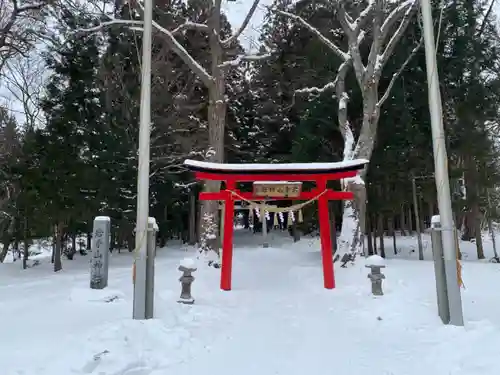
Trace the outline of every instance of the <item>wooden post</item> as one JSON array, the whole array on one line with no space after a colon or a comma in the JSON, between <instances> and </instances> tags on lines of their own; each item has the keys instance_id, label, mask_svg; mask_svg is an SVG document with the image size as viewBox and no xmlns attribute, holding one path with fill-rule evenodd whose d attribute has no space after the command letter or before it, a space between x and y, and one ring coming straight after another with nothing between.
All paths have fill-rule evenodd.
<instances>
[{"instance_id":1,"label":"wooden post","mask_svg":"<svg viewBox=\"0 0 500 375\"><path fill-rule=\"evenodd\" d=\"M233 241L233 231L234 227L233 223L234 215L234 199L231 192L226 191L225 207L223 219L224 221L224 227L222 251L221 279L220 284L221 289L227 291L231 290L232 272ZM233 181L226 181L226 190L234 190L236 183Z\"/></svg>"},{"instance_id":2,"label":"wooden post","mask_svg":"<svg viewBox=\"0 0 500 375\"><path fill-rule=\"evenodd\" d=\"M324 287L327 289L331 289L335 288L334 269L333 265L331 232L330 227L328 205L328 197L324 194L318 198L318 208L320 231L321 248L324 280ZM318 191L322 191L326 189L326 180L319 180L317 183Z\"/></svg>"},{"instance_id":3,"label":"wooden post","mask_svg":"<svg viewBox=\"0 0 500 375\"><path fill-rule=\"evenodd\" d=\"M266 203L267 202L263 201L260 207L260 212L262 225L263 241L263 245L264 249L269 247L269 243L267 241L268 231L267 224L267 220L265 206L266 208Z\"/></svg>"},{"instance_id":4,"label":"wooden post","mask_svg":"<svg viewBox=\"0 0 500 375\"><path fill-rule=\"evenodd\" d=\"M226 203L225 201L221 201L219 206L220 210L220 221L219 232L220 242L222 245L223 241L225 224L225 211Z\"/></svg>"}]
</instances>

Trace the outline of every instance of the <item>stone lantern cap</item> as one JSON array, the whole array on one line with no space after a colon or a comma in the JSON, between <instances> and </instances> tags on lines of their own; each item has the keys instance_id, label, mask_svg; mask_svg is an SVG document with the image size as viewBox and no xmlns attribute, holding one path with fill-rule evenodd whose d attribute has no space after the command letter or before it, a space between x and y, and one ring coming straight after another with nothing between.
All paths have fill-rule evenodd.
<instances>
[{"instance_id":1,"label":"stone lantern cap","mask_svg":"<svg viewBox=\"0 0 500 375\"><path fill-rule=\"evenodd\" d=\"M365 262L365 267L370 268L384 268L386 267L384 258L378 255L372 255L367 258Z\"/></svg>"},{"instance_id":2,"label":"stone lantern cap","mask_svg":"<svg viewBox=\"0 0 500 375\"><path fill-rule=\"evenodd\" d=\"M193 272L197 270L197 268L193 259L189 258L184 258L180 263L178 269L180 270L178 271L184 272L188 271L189 272Z\"/></svg>"}]
</instances>

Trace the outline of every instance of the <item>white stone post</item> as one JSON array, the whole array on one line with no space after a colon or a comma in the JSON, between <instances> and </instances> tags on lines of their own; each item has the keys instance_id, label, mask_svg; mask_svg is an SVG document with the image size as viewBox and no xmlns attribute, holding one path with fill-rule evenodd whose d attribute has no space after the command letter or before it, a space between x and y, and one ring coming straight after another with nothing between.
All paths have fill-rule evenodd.
<instances>
[{"instance_id":1,"label":"white stone post","mask_svg":"<svg viewBox=\"0 0 500 375\"><path fill-rule=\"evenodd\" d=\"M104 289L108 284L109 257L110 237L110 218L106 216L99 216L94 219L93 225L92 250L92 255L90 263L90 289Z\"/></svg>"}]
</instances>

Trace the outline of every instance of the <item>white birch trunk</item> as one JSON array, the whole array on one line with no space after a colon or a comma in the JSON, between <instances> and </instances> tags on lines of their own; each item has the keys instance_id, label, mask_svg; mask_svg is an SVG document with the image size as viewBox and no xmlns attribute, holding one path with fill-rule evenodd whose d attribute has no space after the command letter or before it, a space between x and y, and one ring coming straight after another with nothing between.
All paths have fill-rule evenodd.
<instances>
[{"instance_id":1,"label":"white birch trunk","mask_svg":"<svg viewBox=\"0 0 500 375\"><path fill-rule=\"evenodd\" d=\"M405 31L418 7L418 0L403 0L389 12L383 0L369 0L364 9L355 20L348 14L342 2L337 2L337 18L341 25L348 42L348 50L344 51L301 17L285 11L277 11L282 15L295 21L306 28L343 61L339 68L334 82L326 84L323 88L303 89L298 91L305 92L319 92L334 88L338 102L338 123L344 142L343 160L363 159L370 160L373 151L381 105L388 99L392 87L395 81L422 44L422 39L392 78L379 100L379 84L383 69ZM366 168L358 177L342 180L342 189L354 193L355 200L344 202L343 218L337 253L341 259L346 260L345 254L349 254L351 259L354 259L353 255L362 251L364 243L363 237L365 224L366 192L364 181L366 174ZM347 109L349 98L345 85L345 76L352 67L363 98L363 121L357 141L348 120ZM372 39L368 59L364 62L360 47L368 34Z\"/></svg>"}]
</instances>

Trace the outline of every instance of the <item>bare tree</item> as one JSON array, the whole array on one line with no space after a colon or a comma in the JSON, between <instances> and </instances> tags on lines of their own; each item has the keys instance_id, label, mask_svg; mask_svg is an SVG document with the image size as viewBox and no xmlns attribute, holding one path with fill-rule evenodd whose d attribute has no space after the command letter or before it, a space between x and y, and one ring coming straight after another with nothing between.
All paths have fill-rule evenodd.
<instances>
[{"instance_id":1,"label":"bare tree","mask_svg":"<svg viewBox=\"0 0 500 375\"><path fill-rule=\"evenodd\" d=\"M11 58L15 56L21 55L25 56L47 30L45 22L47 15L45 11L47 7L51 4L52 0L28 0L22 1L22 6L18 0L0 0L0 73L6 62Z\"/></svg>"},{"instance_id":2,"label":"bare tree","mask_svg":"<svg viewBox=\"0 0 500 375\"><path fill-rule=\"evenodd\" d=\"M5 64L5 72L3 76L3 84L8 91L11 99L19 103L22 107L24 126L28 129L33 129L42 122L40 100L43 92L45 79L45 65L43 60L37 53L32 51L27 57L17 56L13 58Z\"/></svg>"},{"instance_id":3,"label":"bare tree","mask_svg":"<svg viewBox=\"0 0 500 375\"><path fill-rule=\"evenodd\" d=\"M229 69L235 68L244 62L267 58L269 55L251 55L243 53L232 57L228 52L234 45L249 23L259 4L260 0L254 0L249 11L240 27L231 35L227 36L223 35L222 0L205 1L206 7L203 12L207 18L201 23L188 20L174 28L168 29L153 20L153 26L159 33L171 51L177 55L203 83L208 88L208 140L209 148L205 154L207 161L219 163L224 162L224 138L227 108L226 83L226 74ZM215 228L218 221L218 201L203 201L201 209L201 236L202 250L206 252L214 251L219 254L217 242L218 234ZM177 35L183 35L187 31L205 32L209 40L210 58L209 67L204 67L202 62L196 60L177 39ZM91 28L79 31L98 31L105 27L120 25L139 30L143 21L115 19L110 17L109 20ZM208 181L205 185L205 191L219 191L221 182L214 181ZM137 9L143 13L143 6L141 2L136 2Z\"/></svg>"},{"instance_id":4,"label":"bare tree","mask_svg":"<svg viewBox=\"0 0 500 375\"><path fill-rule=\"evenodd\" d=\"M16 209L15 204L18 191L18 187L11 173L11 167L20 154L20 148L19 135L17 129L17 124L15 119L7 108L0 106L0 241L3 247L0 253L0 264L4 261L6 255L14 234L15 224L15 213Z\"/></svg>"},{"instance_id":5,"label":"bare tree","mask_svg":"<svg viewBox=\"0 0 500 375\"><path fill-rule=\"evenodd\" d=\"M324 87L301 89L300 92L321 92L334 89L338 103L338 122L344 142L343 160L362 159L370 160L374 146L381 107L388 98L394 83L422 43L422 38L406 60L394 74L386 88L381 88L380 83L383 70L408 26L419 5L419 0L404 0L396 4L382 0L368 0L365 7L355 19L350 15L342 1L331 0L315 6L333 6L338 20L347 39L348 49L344 51L316 28L297 15L283 10L275 10L281 15L295 22L310 31L342 61L338 68L335 80L327 83ZM355 195L355 202L345 201L344 206L343 221L338 254L352 254L361 250L363 241L366 194L364 182L366 168L359 177L343 180L344 189L352 191ZM352 68L363 97L363 114L361 128L357 137L348 119L347 111L349 96L345 86L346 75ZM361 47L365 45L369 37L371 40L368 57L364 60Z\"/></svg>"}]
</instances>

